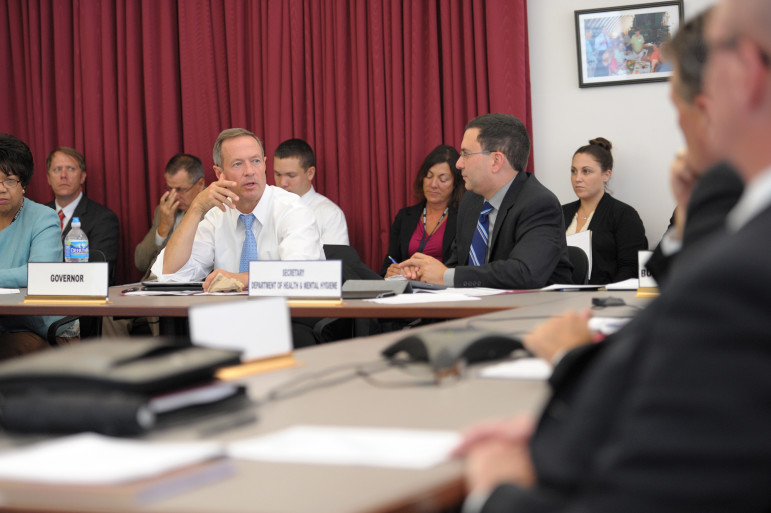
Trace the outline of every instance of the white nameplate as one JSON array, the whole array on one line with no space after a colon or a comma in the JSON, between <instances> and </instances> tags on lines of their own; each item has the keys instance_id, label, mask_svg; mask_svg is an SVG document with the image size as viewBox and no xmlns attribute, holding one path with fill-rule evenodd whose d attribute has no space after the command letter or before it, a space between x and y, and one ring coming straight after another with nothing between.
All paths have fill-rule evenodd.
<instances>
[{"instance_id":1,"label":"white nameplate","mask_svg":"<svg viewBox=\"0 0 771 513\"><path fill-rule=\"evenodd\" d=\"M258 299L196 306L189 309L189 322L191 341L196 345L241 350L244 361L266 358L291 353L292 345L291 318L285 298L264 298Z\"/></svg>"},{"instance_id":2,"label":"white nameplate","mask_svg":"<svg viewBox=\"0 0 771 513\"><path fill-rule=\"evenodd\" d=\"M653 252L645 250L638 251L639 281L639 288L657 288L657 283L650 272L647 268L646 265Z\"/></svg>"},{"instance_id":3,"label":"white nameplate","mask_svg":"<svg viewBox=\"0 0 771 513\"><path fill-rule=\"evenodd\" d=\"M249 276L249 296L276 296L298 298L341 298L342 278L342 262L337 259L327 261L250 261Z\"/></svg>"},{"instance_id":4,"label":"white nameplate","mask_svg":"<svg viewBox=\"0 0 771 513\"><path fill-rule=\"evenodd\" d=\"M28 266L28 288L27 295L32 296L73 296L106 298L108 294L108 262L70 263L63 262L53 263L30 262Z\"/></svg>"}]
</instances>

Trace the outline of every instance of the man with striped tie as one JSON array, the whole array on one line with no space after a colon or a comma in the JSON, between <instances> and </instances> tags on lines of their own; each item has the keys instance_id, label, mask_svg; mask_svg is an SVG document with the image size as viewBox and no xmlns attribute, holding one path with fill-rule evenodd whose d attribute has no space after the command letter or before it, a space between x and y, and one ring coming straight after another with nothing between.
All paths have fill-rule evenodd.
<instances>
[{"instance_id":1,"label":"man with striped tie","mask_svg":"<svg viewBox=\"0 0 771 513\"><path fill-rule=\"evenodd\" d=\"M459 205L456 241L447 266L432 257L418 253L400 265L406 278L455 287L487 287L507 289L535 289L554 283L572 283L572 267L568 259L561 208L558 199L531 174L524 171L528 160L530 145L528 134L522 122L514 116L495 113L480 116L470 121L466 127L457 166L461 170L467 191Z\"/></svg>"}]
</instances>

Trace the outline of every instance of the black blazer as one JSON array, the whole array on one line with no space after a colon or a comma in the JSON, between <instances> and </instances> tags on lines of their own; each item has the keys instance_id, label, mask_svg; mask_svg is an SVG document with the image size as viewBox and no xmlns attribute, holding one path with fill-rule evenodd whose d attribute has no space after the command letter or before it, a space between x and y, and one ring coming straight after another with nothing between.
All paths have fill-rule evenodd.
<instances>
[{"instance_id":1,"label":"black blazer","mask_svg":"<svg viewBox=\"0 0 771 513\"><path fill-rule=\"evenodd\" d=\"M771 267L767 266L771 247L771 208L767 208L738 232L720 237L703 247L698 257L671 276L667 289L630 323L600 345L582 348L580 357L562 359L555 372L565 365L580 368L562 369L551 399L547 403L529 447L538 481L533 490L505 484L496 488L481 511L533 513L587 511L598 513L767 512L771 507L768 484L771 473L771 416L767 413L771 398L771 381L768 377L771 354L771 325L768 321L768 306L771 302Z\"/></svg>"},{"instance_id":2,"label":"black blazer","mask_svg":"<svg viewBox=\"0 0 771 513\"><path fill-rule=\"evenodd\" d=\"M109 263L110 273L110 283L113 284L119 250L120 240L119 223L117 215L110 209L90 199L84 194L71 217L79 217L81 222L81 229L85 232L89 242L89 248L91 252L100 251L104 254L105 260ZM62 232L62 242L71 228L71 219ZM55 210L55 201L45 204ZM93 256L91 261L97 261Z\"/></svg>"},{"instance_id":3,"label":"black blazer","mask_svg":"<svg viewBox=\"0 0 771 513\"><path fill-rule=\"evenodd\" d=\"M643 224L636 210L632 207L614 198L610 194L604 193L587 228L592 231L592 272L589 280L589 284L608 284L638 277L638 250L648 250L648 244ZM565 226L569 226L580 205L580 200L562 206Z\"/></svg>"},{"instance_id":4,"label":"black blazer","mask_svg":"<svg viewBox=\"0 0 771 513\"><path fill-rule=\"evenodd\" d=\"M384 259L380 274L382 277L386 274L388 267L393 263L388 259L389 254L400 263L411 256L408 250L410 240L419 223L422 222L422 213L426 202L424 201L418 204L403 208L398 212L391 226L388 252ZM447 215L444 236L442 243L442 262L446 263L451 253L452 244L455 239L457 220L457 208L450 207Z\"/></svg>"},{"instance_id":5,"label":"black blazer","mask_svg":"<svg viewBox=\"0 0 771 513\"><path fill-rule=\"evenodd\" d=\"M496 218L488 250L490 257L485 265L477 266L467 266L472 239L484 201L483 196L470 192L465 193L458 210L459 219L454 249L447 266L455 268L454 285L458 287L486 287L508 289L536 289L555 283L572 283L572 267L568 258L564 226L560 204L556 197L531 174L526 172L519 172L506 193Z\"/></svg>"},{"instance_id":6,"label":"black blazer","mask_svg":"<svg viewBox=\"0 0 771 513\"><path fill-rule=\"evenodd\" d=\"M670 270L698 256L701 247L707 240L723 231L725 227L725 218L741 197L744 187L743 182L732 166L727 163L719 163L708 170L702 175L694 186L686 211L686 221L683 231L683 238L680 252L665 256L658 244L646 266L661 289L665 288Z\"/></svg>"}]
</instances>

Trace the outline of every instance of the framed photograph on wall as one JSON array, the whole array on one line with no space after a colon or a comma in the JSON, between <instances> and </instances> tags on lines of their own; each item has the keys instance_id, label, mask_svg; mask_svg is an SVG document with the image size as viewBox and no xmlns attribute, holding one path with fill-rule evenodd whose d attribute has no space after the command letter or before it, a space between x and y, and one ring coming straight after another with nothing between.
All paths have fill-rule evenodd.
<instances>
[{"instance_id":1,"label":"framed photograph on wall","mask_svg":"<svg viewBox=\"0 0 771 513\"><path fill-rule=\"evenodd\" d=\"M607 86L645 82L666 81L672 74L671 62L666 55L666 47L684 19L682 0L677 0L616 7L575 11L576 34L578 59L579 87Z\"/></svg>"}]
</instances>

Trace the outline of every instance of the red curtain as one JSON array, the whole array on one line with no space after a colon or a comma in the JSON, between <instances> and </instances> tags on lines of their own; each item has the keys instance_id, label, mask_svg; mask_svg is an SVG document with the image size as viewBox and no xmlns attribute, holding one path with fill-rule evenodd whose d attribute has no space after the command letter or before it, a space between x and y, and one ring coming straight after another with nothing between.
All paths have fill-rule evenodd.
<instances>
[{"instance_id":1,"label":"red curtain","mask_svg":"<svg viewBox=\"0 0 771 513\"><path fill-rule=\"evenodd\" d=\"M45 177L45 156L54 146L67 145L81 150L87 159L87 196L113 209L120 218L122 247L118 280L133 281L141 274L133 266L133 249L148 229L163 186L163 166L172 155L183 150L203 158L208 180L213 179L211 149L218 133L228 127L246 127L262 137L268 157L280 142L293 136L308 140L318 155L317 190L342 206L348 221L351 242L370 266L379 268L387 246L390 223L398 209L414 202L410 187L422 159L436 145L445 143L458 147L466 121L483 112L506 112L516 115L531 127L526 0L0 0L0 51L4 72L0 76L0 131L12 133L31 145L37 168L27 195L41 203L53 198ZM267 177L272 184L271 158Z\"/></svg>"}]
</instances>

